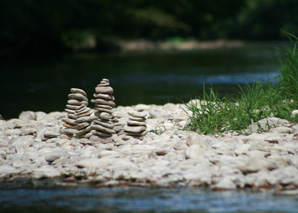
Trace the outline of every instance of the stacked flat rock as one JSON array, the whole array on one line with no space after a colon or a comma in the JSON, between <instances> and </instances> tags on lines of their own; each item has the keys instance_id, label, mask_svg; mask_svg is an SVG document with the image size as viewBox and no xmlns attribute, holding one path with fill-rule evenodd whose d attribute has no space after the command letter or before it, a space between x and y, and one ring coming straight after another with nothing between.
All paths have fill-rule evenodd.
<instances>
[{"instance_id":1,"label":"stacked flat rock","mask_svg":"<svg viewBox=\"0 0 298 213\"><path fill-rule=\"evenodd\" d=\"M147 128L146 123L146 118L147 114L143 112L128 112L128 113L130 116L127 122L127 125L124 126L124 131L126 135L140 138L146 134L147 133L146 128Z\"/></svg>"},{"instance_id":2,"label":"stacked flat rock","mask_svg":"<svg viewBox=\"0 0 298 213\"><path fill-rule=\"evenodd\" d=\"M76 132L76 127L75 129L76 124L75 122L77 118L75 114L76 112L76 110L80 110L82 106L86 106L88 105L88 101L86 92L81 89L75 88L71 88L70 91L71 92L68 96L69 100L68 99L65 111L67 112L67 118L62 119L64 128L62 129L62 133L63 133L69 137L72 137Z\"/></svg>"},{"instance_id":3,"label":"stacked flat rock","mask_svg":"<svg viewBox=\"0 0 298 213\"><path fill-rule=\"evenodd\" d=\"M92 131L92 127L91 124L93 120L97 119L97 117L93 115L93 116L91 115L92 113L91 109L85 105L81 105L79 109L76 110L75 114L76 118L75 123L75 129L77 130L75 134L75 137L78 138L84 138L88 139L92 136L91 129Z\"/></svg>"},{"instance_id":4,"label":"stacked flat rock","mask_svg":"<svg viewBox=\"0 0 298 213\"><path fill-rule=\"evenodd\" d=\"M113 88L111 87L108 79L103 79L97 86L95 89L96 93L95 92L94 97L95 98L90 101L95 104L95 116L97 116L97 119L93 121L92 127L93 131L93 135L97 136L101 138L108 138L112 137L112 135L116 133L114 129L114 125L112 121L113 117L112 112L112 108L116 106L114 101L115 99L113 95Z\"/></svg>"}]
</instances>

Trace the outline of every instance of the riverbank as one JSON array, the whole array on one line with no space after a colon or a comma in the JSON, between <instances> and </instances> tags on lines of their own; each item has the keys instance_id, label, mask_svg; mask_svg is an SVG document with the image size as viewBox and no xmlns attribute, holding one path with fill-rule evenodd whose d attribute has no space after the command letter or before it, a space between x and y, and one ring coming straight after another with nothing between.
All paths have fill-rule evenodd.
<instances>
[{"instance_id":1,"label":"riverbank","mask_svg":"<svg viewBox=\"0 0 298 213\"><path fill-rule=\"evenodd\" d=\"M188 115L184 105L178 104L166 104L162 106L138 104L134 106L124 107L120 106L112 110L113 114L124 125L128 117L127 112L134 110L147 113L147 134L142 140L136 139L124 140L116 135L112 136L113 142L105 144L98 141L81 139L65 139L60 134L62 123L61 119L67 117L65 112L54 112L47 114L43 112L22 112L18 119L0 120L0 138L1 142L0 157L0 177L2 182L13 182L21 179L42 180L60 179L59 185L71 186L81 183L91 183L97 186L116 186L129 185L149 187L156 186L165 187L186 186L197 187L206 186L214 190L232 190L248 188L255 190L269 189L282 194L298 194L298 126L277 118L271 118L267 121L260 121L264 126L269 120L275 127L266 132L260 133L253 133L247 136L228 133L220 135L200 135L196 133L182 130L188 121ZM250 126L252 133L257 131L257 123Z\"/></svg>"}]
</instances>

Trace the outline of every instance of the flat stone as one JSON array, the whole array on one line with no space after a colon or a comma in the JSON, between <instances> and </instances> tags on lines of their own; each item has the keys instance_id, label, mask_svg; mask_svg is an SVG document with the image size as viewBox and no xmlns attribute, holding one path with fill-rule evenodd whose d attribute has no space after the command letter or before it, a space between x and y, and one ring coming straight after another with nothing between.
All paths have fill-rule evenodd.
<instances>
[{"instance_id":1,"label":"flat stone","mask_svg":"<svg viewBox=\"0 0 298 213\"><path fill-rule=\"evenodd\" d=\"M0 177L5 175L8 174L14 174L20 172L20 171L13 167L8 165L0 165Z\"/></svg>"},{"instance_id":2,"label":"flat stone","mask_svg":"<svg viewBox=\"0 0 298 213\"><path fill-rule=\"evenodd\" d=\"M95 104L106 105L108 105L112 107L115 107L116 105L113 101L109 101L102 99L92 99L91 102Z\"/></svg>"},{"instance_id":3,"label":"flat stone","mask_svg":"<svg viewBox=\"0 0 298 213\"><path fill-rule=\"evenodd\" d=\"M98 131L94 132L93 131L93 135L95 135L101 137L110 137L113 135L111 134L110 134L102 132L96 132Z\"/></svg>"},{"instance_id":4,"label":"flat stone","mask_svg":"<svg viewBox=\"0 0 298 213\"><path fill-rule=\"evenodd\" d=\"M88 102L88 100L84 95L77 93L75 94L69 94L68 97L70 99L80 100Z\"/></svg>"},{"instance_id":5,"label":"flat stone","mask_svg":"<svg viewBox=\"0 0 298 213\"><path fill-rule=\"evenodd\" d=\"M77 119L81 117L90 116L92 113L91 109L90 111L88 111L84 113L78 113L74 114L77 116Z\"/></svg>"},{"instance_id":6,"label":"flat stone","mask_svg":"<svg viewBox=\"0 0 298 213\"><path fill-rule=\"evenodd\" d=\"M65 109L65 112L73 114L75 113L75 110Z\"/></svg>"},{"instance_id":7,"label":"flat stone","mask_svg":"<svg viewBox=\"0 0 298 213\"><path fill-rule=\"evenodd\" d=\"M84 116L86 117L81 117L76 120L75 123L82 123L86 122L91 123L92 121L97 119L97 117L95 116Z\"/></svg>"},{"instance_id":8,"label":"flat stone","mask_svg":"<svg viewBox=\"0 0 298 213\"><path fill-rule=\"evenodd\" d=\"M100 86L102 85L98 86L95 88L96 93L111 94L113 94L113 88L109 86Z\"/></svg>"},{"instance_id":9,"label":"flat stone","mask_svg":"<svg viewBox=\"0 0 298 213\"><path fill-rule=\"evenodd\" d=\"M94 120L94 123L97 124L98 124L102 126L107 128L112 129L114 128L114 125L111 123L102 122L97 120Z\"/></svg>"},{"instance_id":10,"label":"flat stone","mask_svg":"<svg viewBox=\"0 0 298 213\"><path fill-rule=\"evenodd\" d=\"M117 125L117 127L115 124L114 129L117 133L121 131L123 128L121 125Z\"/></svg>"},{"instance_id":11,"label":"flat stone","mask_svg":"<svg viewBox=\"0 0 298 213\"><path fill-rule=\"evenodd\" d=\"M110 129L100 125L94 125L93 123L92 128L93 129L103 132L111 134L115 134L115 130L114 129Z\"/></svg>"},{"instance_id":12,"label":"flat stone","mask_svg":"<svg viewBox=\"0 0 298 213\"><path fill-rule=\"evenodd\" d=\"M74 114L68 113L67 116L69 119L76 120L77 118L78 117Z\"/></svg>"},{"instance_id":13,"label":"flat stone","mask_svg":"<svg viewBox=\"0 0 298 213\"><path fill-rule=\"evenodd\" d=\"M63 118L62 121L64 121L64 122L73 126L77 125L76 124L74 119Z\"/></svg>"},{"instance_id":14,"label":"flat stone","mask_svg":"<svg viewBox=\"0 0 298 213\"><path fill-rule=\"evenodd\" d=\"M65 134L69 135L73 135L78 131L76 129L64 129L61 131Z\"/></svg>"},{"instance_id":15,"label":"flat stone","mask_svg":"<svg viewBox=\"0 0 298 213\"><path fill-rule=\"evenodd\" d=\"M45 131L43 135L44 135L45 138L55 138L60 136L60 133L59 133L52 131Z\"/></svg>"},{"instance_id":16,"label":"flat stone","mask_svg":"<svg viewBox=\"0 0 298 213\"><path fill-rule=\"evenodd\" d=\"M144 122L135 121L131 120L128 120L127 123L129 126L146 126L146 123Z\"/></svg>"},{"instance_id":17,"label":"flat stone","mask_svg":"<svg viewBox=\"0 0 298 213\"><path fill-rule=\"evenodd\" d=\"M62 124L64 127L74 129L76 127L73 125L71 125L65 122L62 123Z\"/></svg>"},{"instance_id":18,"label":"flat stone","mask_svg":"<svg viewBox=\"0 0 298 213\"><path fill-rule=\"evenodd\" d=\"M270 131L268 132L275 133L283 133L290 134L294 132L295 131L291 128L285 127L278 127L270 129Z\"/></svg>"},{"instance_id":19,"label":"flat stone","mask_svg":"<svg viewBox=\"0 0 298 213\"><path fill-rule=\"evenodd\" d=\"M112 110L107 109L105 108L95 107L94 109L99 112L105 112L111 114L112 114Z\"/></svg>"},{"instance_id":20,"label":"flat stone","mask_svg":"<svg viewBox=\"0 0 298 213\"><path fill-rule=\"evenodd\" d=\"M88 102L86 101L80 101L73 99L70 100L69 101L68 99L67 104L74 105L78 105L79 106L83 104L84 105L88 105Z\"/></svg>"},{"instance_id":21,"label":"flat stone","mask_svg":"<svg viewBox=\"0 0 298 213\"><path fill-rule=\"evenodd\" d=\"M144 118L147 116L147 113L143 112L128 112L129 115L133 117Z\"/></svg>"},{"instance_id":22,"label":"flat stone","mask_svg":"<svg viewBox=\"0 0 298 213\"><path fill-rule=\"evenodd\" d=\"M95 93L94 92L93 96L96 100L98 98L108 100L113 100L114 101L115 100L114 96L107 94L97 93L99 94Z\"/></svg>"},{"instance_id":23,"label":"flat stone","mask_svg":"<svg viewBox=\"0 0 298 213\"><path fill-rule=\"evenodd\" d=\"M66 109L75 110L77 110L81 108L81 105L73 105L67 104L66 107ZM83 106L84 106L84 105L83 104Z\"/></svg>"},{"instance_id":24,"label":"flat stone","mask_svg":"<svg viewBox=\"0 0 298 213\"><path fill-rule=\"evenodd\" d=\"M84 105L82 105L77 109L76 110L77 115L78 114L83 113L90 111L90 108Z\"/></svg>"},{"instance_id":25,"label":"flat stone","mask_svg":"<svg viewBox=\"0 0 298 213\"><path fill-rule=\"evenodd\" d=\"M70 91L72 93L79 93L85 96L86 98L87 96L87 95L85 91L81 89L77 88L71 88Z\"/></svg>"},{"instance_id":26,"label":"flat stone","mask_svg":"<svg viewBox=\"0 0 298 213\"><path fill-rule=\"evenodd\" d=\"M124 131L131 133L140 133L146 130L146 127L144 126L133 126L133 127L125 125L124 127Z\"/></svg>"},{"instance_id":27,"label":"flat stone","mask_svg":"<svg viewBox=\"0 0 298 213\"><path fill-rule=\"evenodd\" d=\"M34 171L33 176L35 179L50 178L59 177L61 174L61 172L55 168L51 166L47 165L43 165L43 166Z\"/></svg>"},{"instance_id":28,"label":"flat stone","mask_svg":"<svg viewBox=\"0 0 298 213\"><path fill-rule=\"evenodd\" d=\"M99 118L103 119L104 120L110 120L113 116L111 114L104 112L100 112L102 113L96 113L99 114Z\"/></svg>"},{"instance_id":29,"label":"flat stone","mask_svg":"<svg viewBox=\"0 0 298 213\"><path fill-rule=\"evenodd\" d=\"M143 122L147 121L146 120L145 118L133 117L129 117L129 120Z\"/></svg>"},{"instance_id":30,"label":"flat stone","mask_svg":"<svg viewBox=\"0 0 298 213\"><path fill-rule=\"evenodd\" d=\"M79 130L75 133L75 136L80 136L91 131L92 129L91 125L90 127L89 125L87 128Z\"/></svg>"},{"instance_id":31,"label":"flat stone","mask_svg":"<svg viewBox=\"0 0 298 213\"><path fill-rule=\"evenodd\" d=\"M91 124L87 122L85 122L77 124L75 128L78 130L80 130L89 126Z\"/></svg>"},{"instance_id":32,"label":"flat stone","mask_svg":"<svg viewBox=\"0 0 298 213\"><path fill-rule=\"evenodd\" d=\"M106 105L96 104L96 107L100 108L111 109L109 110L113 109L113 107L109 105Z\"/></svg>"}]
</instances>

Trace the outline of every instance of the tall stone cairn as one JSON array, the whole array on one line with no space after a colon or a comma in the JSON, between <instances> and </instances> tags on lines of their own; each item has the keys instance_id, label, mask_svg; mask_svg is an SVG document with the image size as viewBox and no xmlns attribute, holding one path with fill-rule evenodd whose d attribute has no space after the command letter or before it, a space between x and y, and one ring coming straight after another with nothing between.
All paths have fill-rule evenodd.
<instances>
[{"instance_id":1,"label":"tall stone cairn","mask_svg":"<svg viewBox=\"0 0 298 213\"><path fill-rule=\"evenodd\" d=\"M76 111L76 110L80 110L83 107L81 106L86 106L88 105L88 101L86 92L84 90L76 88L71 88L70 91L71 92L68 96L69 100L68 99L65 111L67 112L67 117L62 119L63 123L62 133L66 135L68 138L72 138L77 131L76 128L76 122L77 116L75 115Z\"/></svg>"},{"instance_id":2,"label":"tall stone cairn","mask_svg":"<svg viewBox=\"0 0 298 213\"><path fill-rule=\"evenodd\" d=\"M75 121L75 129L77 130L74 136L77 138L82 138L89 139L92 135L91 131L92 129L92 125L91 125L93 120L97 119L97 117L93 115L92 117L92 110L88 107L85 105L81 105L80 108L75 111L76 120Z\"/></svg>"},{"instance_id":3,"label":"tall stone cairn","mask_svg":"<svg viewBox=\"0 0 298 213\"><path fill-rule=\"evenodd\" d=\"M107 143L112 142L112 138L111 140L112 135L116 133L114 129L114 125L112 121L114 117L112 113L112 108L116 106L115 102L115 99L113 95L113 88L111 87L108 79L103 79L95 88L94 98L90 101L95 104L95 108L94 108L97 119L93 121L92 128L93 129L92 134L100 138L102 142Z\"/></svg>"},{"instance_id":4,"label":"tall stone cairn","mask_svg":"<svg viewBox=\"0 0 298 213\"><path fill-rule=\"evenodd\" d=\"M127 121L127 125L124 126L124 132L126 136L122 138L125 140L130 138L131 137L142 139L144 135L145 136L147 132L146 129L147 129L146 122L146 118L147 114L143 112L128 112L129 116L130 116L128 120Z\"/></svg>"}]
</instances>

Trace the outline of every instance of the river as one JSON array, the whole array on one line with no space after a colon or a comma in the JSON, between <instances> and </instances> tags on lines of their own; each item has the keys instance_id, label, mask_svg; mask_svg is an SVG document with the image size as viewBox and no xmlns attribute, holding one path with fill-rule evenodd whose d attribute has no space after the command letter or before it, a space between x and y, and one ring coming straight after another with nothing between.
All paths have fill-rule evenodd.
<instances>
[{"instance_id":1,"label":"river","mask_svg":"<svg viewBox=\"0 0 298 213\"><path fill-rule=\"evenodd\" d=\"M117 105L132 105L140 103L149 104L182 103L202 95L203 85L209 88L211 84L220 97L229 94L235 95L238 91L237 86L262 80L269 78L273 79L278 76L280 67L277 59L281 54L277 47L280 47L281 43L265 42L256 42L254 43L244 43L242 47L208 49L181 51L172 50L164 51L137 52L104 54L86 53L66 54L55 58L48 59L32 58L19 61L9 61L1 63L1 78L0 82L1 96L0 114L7 119L16 117L24 110L42 111L47 112L64 110L70 88L75 87L83 89L87 92L89 100L91 99L95 88L102 78L109 78L114 91Z\"/></svg>"}]
</instances>

